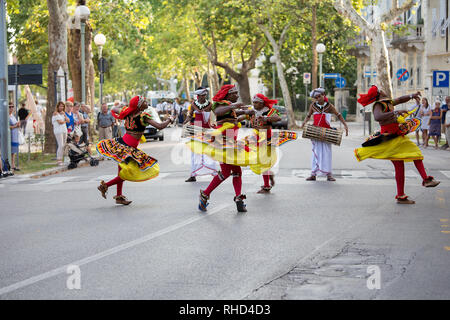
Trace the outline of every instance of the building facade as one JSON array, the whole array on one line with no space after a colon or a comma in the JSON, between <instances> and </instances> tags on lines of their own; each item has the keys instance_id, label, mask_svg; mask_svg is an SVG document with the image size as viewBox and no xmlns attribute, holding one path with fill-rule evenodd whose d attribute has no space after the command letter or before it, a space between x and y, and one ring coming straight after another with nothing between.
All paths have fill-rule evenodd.
<instances>
[{"instance_id":1,"label":"building facade","mask_svg":"<svg viewBox=\"0 0 450 320\"><path fill-rule=\"evenodd\" d=\"M386 44L389 54L392 84L394 97L405 95L419 91L432 102L438 99L443 100L444 96L432 96L432 81L433 71L442 70L446 71L450 70L450 52L449 29L450 0L421 0L410 10L397 17L386 32ZM358 75L357 86L358 93L366 92L373 82L373 76L377 76L373 72L370 56L370 51L365 36L362 35L354 41L355 48L349 52L357 57L357 71ZM363 16L370 22L380 15L390 10L392 0L380 0L376 6L369 6L363 9ZM404 75L399 80L398 74Z\"/></svg>"}]
</instances>

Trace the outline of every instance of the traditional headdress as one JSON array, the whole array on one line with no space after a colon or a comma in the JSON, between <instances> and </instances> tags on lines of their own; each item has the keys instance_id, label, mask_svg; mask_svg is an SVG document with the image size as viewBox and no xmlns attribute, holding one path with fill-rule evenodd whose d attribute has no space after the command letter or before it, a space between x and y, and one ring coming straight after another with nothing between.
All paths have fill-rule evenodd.
<instances>
[{"instance_id":1,"label":"traditional headdress","mask_svg":"<svg viewBox=\"0 0 450 320\"><path fill-rule=\"evenodd\" d=\"M115 110L111 110L111 114L116 118L119 119L123 119L127 116L135 111L145 102L145 98L141 96L134 96L130 101L128 106L122 108L121 112L117 115L114 111Z\"/></svg>"},{"instance_id":2,"label":"traditional headdress","mask_svg":"<svg viewBox=\"0 0 450 320\"><path fill-rule=\"evenodd\" d=\"M195 96L196 95L206 95L208 93L208 89L203 87L199 87L199 89L198 87L196 91L194 91Z\"/></svg>"},{"instance_id":3,"label":"traditional headdress","mask_svg":"<svg viewBox=\"0 0 450 320\"><path fill-rule=\"evenodd\" d=\"M310 97L314 98L318 95L323 94L325 94L325 89L320 87L315 89L310 92Z\"/></svg>"},{"instance_id":4,"label":"traditional headdress","mask_svg":"<svg viewBox=\"0 0 450 320\"><path fill-rule=\"evenodd\" d=\"M228 93L235 92L237 91L237 88L234 86L236 85L227 84L229 85L223 85L221 88L213 98L212 100L215 101L220 101L224 99Z\"/></svg>"},{"instance_id":5,"label":"traditional headdress","mask_svg":"<svg viewBox=\"0 0 450 320\"><path fill-rule=\"evenodd\" d=\"M266 106L269 108L273 108L271 107L279 101L277 100L272 100L268 98L262 94L256 94L252 99L253 102L257 101L261 102Z\"/></svg>"},{"instance_id":6,"label":"traditional headdress","mask_svg":"<svg viewBox=\"0 0 450 320\"><path fill-rule=\"evenodd\" d=\"M378 88L374 85L369 89L367 94L360 94L360 98L356 101L359 103L364 106L366 106L376 101L378 96L379 96L379 92Z\"/></svg>"}]
</instances>

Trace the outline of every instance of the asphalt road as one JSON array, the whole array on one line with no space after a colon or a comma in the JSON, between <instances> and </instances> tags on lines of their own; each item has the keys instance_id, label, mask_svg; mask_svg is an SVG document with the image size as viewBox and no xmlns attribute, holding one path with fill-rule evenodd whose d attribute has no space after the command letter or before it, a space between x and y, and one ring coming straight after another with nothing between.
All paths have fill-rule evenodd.
<instances>
[{"instance_id":1,"label":"asphalt road","mask_svg":"<svg viewBox=\"0 0 450 320\"><path fill-rule=\"evenodd\" d=\"M0 180L0 299L288 299L450 299L450 152L431 149L423 150L427 171L442 183L436 188L424 188L414 165L406 164L406 191L417 203L411 206L397 205L394 199L396 190L392 164L388 161L368 160L358 163L352 152L363 140L361 127L351 125L351 134L340 147L333 147L333 167L337 182L328 182L321 178L315 182L304 181L310 170L311 142L300 138L281 147L281 160L277 170L276 184L270 195L255 194L263 180L245 168L243 191L247 196L248 213L236 213L231 178L214 191L206 214L197 210L199 189L207 186L211 177L201 177L197 183L185 183L190 167L190 153L179 141L180 130L166 129L164 142L147 142L141 148L159 160L161 172L159 178L141 183L124 183L124 194L134 203L125 207L114 204L114 190L110 189L107 200L102 198L96 188L100 180L114 177L117 169L114 161L102 161L98 167L86 167L39 179L16 177Z\"/></svg>"}]
</instances>

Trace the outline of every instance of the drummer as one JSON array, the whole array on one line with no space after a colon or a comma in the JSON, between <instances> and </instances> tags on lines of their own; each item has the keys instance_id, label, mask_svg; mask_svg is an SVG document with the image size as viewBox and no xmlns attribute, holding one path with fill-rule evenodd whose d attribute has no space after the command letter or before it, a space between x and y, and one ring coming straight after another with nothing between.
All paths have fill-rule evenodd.
<instances>
[{"instance_id":1,"label":"drummer","mask_svg":"<svg viewBox=\"0 0 450 320\"><path fill-rule=\"evenodd\" d=\"M328 100L325 95L325 90L322 88L315 88L309 95L315 100L310 106L307 116L301 126L302 129L313 115L313 125L331 129L336 129L331 127L331 118L333 114L341 121L344 126L346 132L346 136L348 136L348 128L346 122L342 116ZM306 179L308 181L315 181L317 175L327 175L327 181L337 181L332 175L332 152L331 143L328 142L311 139L312 145L312 169L311 176Z\"/></svg>"}]
</instances>

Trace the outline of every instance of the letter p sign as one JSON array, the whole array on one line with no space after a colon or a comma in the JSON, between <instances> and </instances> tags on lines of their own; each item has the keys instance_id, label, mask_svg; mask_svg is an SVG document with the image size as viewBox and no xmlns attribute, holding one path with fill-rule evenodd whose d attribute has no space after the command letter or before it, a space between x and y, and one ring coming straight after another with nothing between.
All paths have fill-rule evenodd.
<instances>
[{"instance_id":1,"label":"letter p sign","mask_svg":"<svg viewBox=\"0 0 450 320\"><path fill-rule=\"evenodd\" d=\"M450 71L433 71L433 87L436 88L448 88L449 86Z\"/></svg>"}]
</instances>

